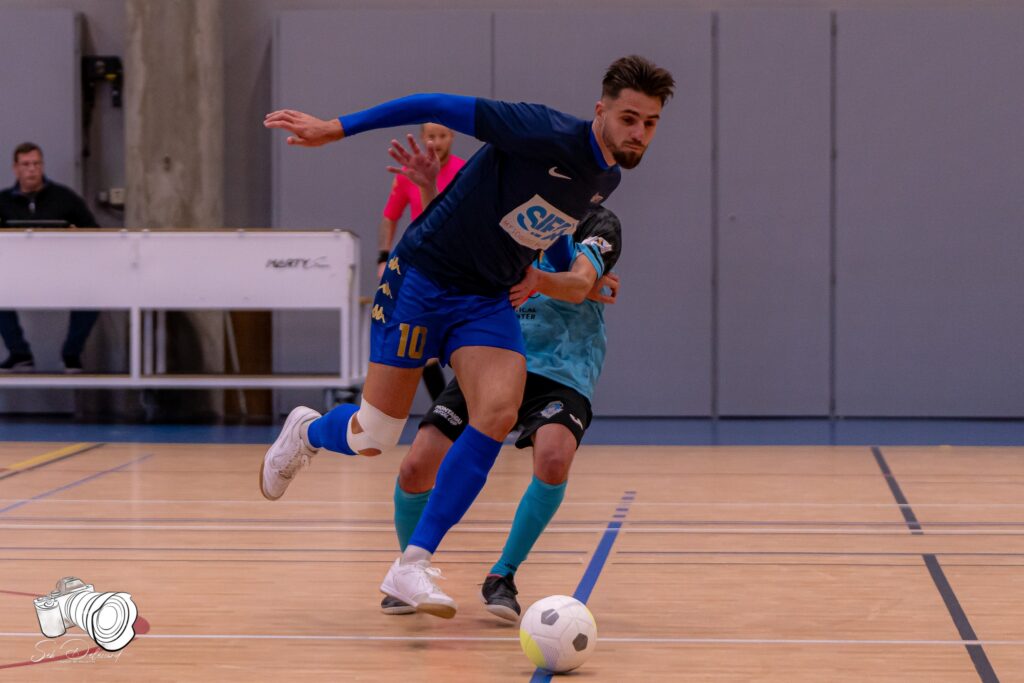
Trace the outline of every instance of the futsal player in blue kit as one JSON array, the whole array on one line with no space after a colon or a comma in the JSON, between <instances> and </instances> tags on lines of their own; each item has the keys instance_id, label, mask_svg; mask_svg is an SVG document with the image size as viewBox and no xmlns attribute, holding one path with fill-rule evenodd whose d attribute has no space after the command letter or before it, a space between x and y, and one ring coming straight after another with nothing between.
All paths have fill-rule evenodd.
<instances>
[{"instance_id":1,"label":"futsal player in blue kit","mask_svg":"<svg viewBox=\"0 0 1024 683\"><path fill-rule=\"evenodd\" d=\"M574 232L579 221L618 186L621 168L635 168L653 138L664 102L673 94L674 82L669 72L638 56L617 59L607 70L593 121L585 121L540 105L504 102L458 95L414 95L327 121L292 109L269 113L263 125L289 131L288 144L315 147L372 129L434 121L486 143L410 227L392 253L372 306L371 358L360 405L344 404L322 416L305 406L294 409L265 456L260 475L261 493L272 501L281 497L297 472L322 448L339 453L374 455L398 443L426 360L434 356L453 367L468 405L469 425L453 444L438 472L435 487L407 546L386 575L381 590L424 612L448 618L455 616L455 602L436 586L430 559L444 535L464 515L483 486L505 436L515 424L527 374L522 334L507 293L520 282L537 254Z\"/></svg>"},{"instance_id":2,"label":"futsal player in blue kit","mask_svg":"<svg viewBox=\"0 0 1024 683\"><path fill-rule=\"evenodd\" d=\"M561 505L575 453L591 420L591 399L603 365L606 345L603 303L614 303L619 280L610 273L621 253L621 224L613 212L599 205L583 220L574 234L571 255L550 250L509 294L517 310L526 348L528 374L517 426L516 447L533 449L533 477L519 503L500 557L483 581L480 595L488 611L501 618L517 622L521 613L514 576ZM394 521L400 547L404 550L430 497L437 471L450 445L459 437L469 421L466 402L456 379L452 381L434 402L421 421L417 436L402 462L394 493ZM402 165L402 172L424 190L426 199L436 192L435 179L440 166L431 152L423 153L409 135L411 154L393 142L391 156ZM380 602L383 613L396 615L415 613L415 608L388 594ZM600 293L606 282L612 286L612 296Z\"/></svg>"}]
</instances>

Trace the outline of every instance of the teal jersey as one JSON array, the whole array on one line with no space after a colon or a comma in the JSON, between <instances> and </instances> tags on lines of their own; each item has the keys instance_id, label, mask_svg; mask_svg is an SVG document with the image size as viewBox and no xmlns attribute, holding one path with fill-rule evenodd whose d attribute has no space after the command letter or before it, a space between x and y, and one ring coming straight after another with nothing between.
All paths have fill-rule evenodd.
<instances>
[{"instance_id":1,"label":"teal jersey","mask_svg":"<svg viewBox=\"0 0 1024 683\"><path fill-rule=\"evenodd\" d=\"M595 387L601 372L606 353L606 339L603 304L588 299L578 305L561 301L537 293L517 310L525 342L528 372L543 376L573 389L592 401ZM621 252L621 227L616 215L599 206L580 225L574 236L576 258L588 258L600 277L613 268ZM543 257L538 266L551 273L556 269Z\"/></svg>"}]
</instances>

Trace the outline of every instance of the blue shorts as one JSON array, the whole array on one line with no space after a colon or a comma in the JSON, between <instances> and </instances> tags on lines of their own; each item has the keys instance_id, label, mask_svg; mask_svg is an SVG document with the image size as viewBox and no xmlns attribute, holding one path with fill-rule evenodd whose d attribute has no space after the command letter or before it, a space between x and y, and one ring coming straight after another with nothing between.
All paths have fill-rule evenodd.
<instances>
[{"instance_id":1,"label":"blue shorts","mask_svg":"<svg viewBox=\"0 0 1024 683\"><path fill-rule=\"evenodd\" d=\"M453 351L465 346L481 346L506 349L525 355L525 347L519 322L507 296L491 297L462 294L451 288L441 287L415 269L403 267L394 256L389 262L375 296L371 313L371 344L370 361L390 366L412 368L424 366L429 359L438 358L447 366Z\"/></svg>"}]
</instances>

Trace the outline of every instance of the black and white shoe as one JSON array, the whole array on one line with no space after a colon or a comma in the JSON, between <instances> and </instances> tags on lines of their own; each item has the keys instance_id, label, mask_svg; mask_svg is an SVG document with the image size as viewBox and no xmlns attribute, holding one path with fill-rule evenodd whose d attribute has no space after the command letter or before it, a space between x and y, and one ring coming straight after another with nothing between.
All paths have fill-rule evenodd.
<instances>
[{"instance_id":1,"label":"black and white shoe","mask_svg":"<svg viewBox=\"0 0 1024 683\"><path fill-rule=\"evenodd\" d=\"M381 602L381 610L384 614L393 615L404 615L416 613L416 608L401 600L388 595L385 595Z\"/></svg>"},{"instance_id":2,"label":"black and white shoe","mask_svg":"<svg viewBox=\"0 0 1024 683\"><path fill-rule=\"evenodd\" d=\"M488 575L482 585L481 592L481 598L489 612L503 619L514 622L518 621L521 613L521 609L516 598L518 591L514 583L513 574L503 576L495 575Z\"/></svg>"},{"instance_id":3,"label":"black and white shoe","mask_svg":"<svg viewBox=\"0 0 1024 683\"><path fill-rule=\"evenodd\" d=\"M82 361L80 356L64 355L63 360L64 370L65 374L81 374L83 371Z\"/></svg>"},{"instance_id":4,"label":"black and white shoe","mask_svg":"<svg viewBox=\"0 0 1024 683\"><path fill-rule=\"evenodd\" d=\"M31 354L22 354L10 354L6 360L0 364L0 373L12 373L29 372L35 369L34 358Z\"/></svg>"}]
</instances>

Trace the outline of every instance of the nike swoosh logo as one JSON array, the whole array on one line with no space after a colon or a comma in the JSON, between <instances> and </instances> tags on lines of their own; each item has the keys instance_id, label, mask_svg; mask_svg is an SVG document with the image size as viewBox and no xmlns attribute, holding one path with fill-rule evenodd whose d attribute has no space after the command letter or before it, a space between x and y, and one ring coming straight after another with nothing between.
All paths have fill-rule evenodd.
<instances>
[{"instance_id":1,"label":"nike swoosh logo","mask_svg":"<svg viewBox=\"0 0 1024 683\"><path fill-rule=\"evenodd\" d=\"M582 421L574 415L570 413L569 417L582 429L584 428L583 425Z\"/></svg>"},{"instance_id":2,"label":"nike swoosh logo","mask_svg":"<svg viewBox=\"0 0 1024 683\"><path fill-rule=\"evenodd\" d=\"M568 180L572 180L572 178L559 172L556 166L554 166L549 169L548 173L553 177Z\"/></svg>"}]
</instances>

